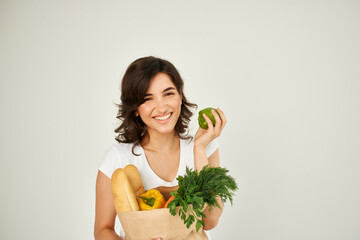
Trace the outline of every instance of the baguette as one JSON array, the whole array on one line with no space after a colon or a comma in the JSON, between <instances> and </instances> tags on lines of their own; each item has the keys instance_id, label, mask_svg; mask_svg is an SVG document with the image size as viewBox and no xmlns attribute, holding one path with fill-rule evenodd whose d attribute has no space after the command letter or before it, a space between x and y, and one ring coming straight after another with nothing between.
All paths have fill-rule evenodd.
<instances>
[{"instance_id":1,"label":"baguette","mask_svg":"<svg viewBox=\"0 0 360 240\"><path fill-rule=\"evenodd\" d=\"M134 192L130 182L124 169L121 168L117 168L112 175L111 180L111 189L112 191L115 208L117 212L122 212L139 211L140 209Z\"/></svg>"},{"instance_id":2,"label":"baguette","mask_svg":"<svg viewBox=\"0 0 360 240\"><path fill-rule=\"evenodd\" d=\"M145 192L141 177L139 172L135 165L129 164L124 169L127 176L129 180L134 192L136 197L138 197Z\"/></svg>"}]
</instances>

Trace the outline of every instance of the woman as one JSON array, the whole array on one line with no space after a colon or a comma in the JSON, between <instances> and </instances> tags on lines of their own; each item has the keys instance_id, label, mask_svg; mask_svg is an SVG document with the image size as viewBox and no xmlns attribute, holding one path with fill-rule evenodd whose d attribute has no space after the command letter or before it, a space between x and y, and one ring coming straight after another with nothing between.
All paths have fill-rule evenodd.
<instances>
[{"instance_id":1,"label":"woman","mask_svg":"<svg viewBox=\"0 0 360 240\"><path fill-rule=\"evenodd\" d=\"M106 153L98 172L96 187L96 210L94 234L96 240L107 239L124 239L125 234L121 228L120 236L115 233L114 228L116 213L112 197L110 179L112 174L117 168L132 164L138 168L146 191L156 187L168 199L169 193L177 188L177 175L184 175L186 166L200 170L206 165L220 166L218 147L215 138L219 136L226 123L226 119L223 112L218 108L219 116L213 112L216 121L215 128L209 119L204 113L204 117L210 127L206 130L199 128L194 138L187 137L187 129L192 113L189 108L198 106L187 101L183 91L183 80L174 66L168 61L153 57L145 57L136 60L129 66L122 80L121 91L121 104L119 105L118 118L123 122L115 131L118 135L116 139L119 143L113 145ZM218 208L213 208L211 212L205 209L206 218L204 220L205 225L204 230L210 230L216 226L222 211ZM219 205L224 206L219 198Z\"/></svg>"}]
</instances>

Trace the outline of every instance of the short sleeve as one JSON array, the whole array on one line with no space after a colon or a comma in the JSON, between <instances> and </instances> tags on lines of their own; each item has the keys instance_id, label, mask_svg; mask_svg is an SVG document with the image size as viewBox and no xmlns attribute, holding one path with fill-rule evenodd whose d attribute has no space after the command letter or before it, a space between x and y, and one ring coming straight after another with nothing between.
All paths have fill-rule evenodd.
<instances>
[{"instance_id":1,"label":"short sleeve","mask_svg":"<svg viewBox=\"0 0 360 240\"><path fill-rule=\"evenodd\" d=\"M206 156L209 157L218 149L219 145L216 139L215 139L211 142L210 142L206 149Z\"/></svg>"},{"instance_id":2,"label":"short sleeve","mask_svg":"<svg viewBox=\"0 0 360 240\"><path fill-rule=\"evenodd\" d=\"M108 176L110 179L113 173L120 161L119 162L120 157L118 151L115 146L113 146L109 148L103 157L99 169L102 172L107 176Z\"/></svg>"}]
</instances>

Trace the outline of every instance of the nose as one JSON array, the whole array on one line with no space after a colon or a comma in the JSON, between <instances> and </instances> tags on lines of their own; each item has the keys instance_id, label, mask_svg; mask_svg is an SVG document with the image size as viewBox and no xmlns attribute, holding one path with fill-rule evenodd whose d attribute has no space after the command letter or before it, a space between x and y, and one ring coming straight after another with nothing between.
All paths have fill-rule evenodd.
<instances>
[{"instance_id":1,"label":"nose","mask_svg":"<svg viewBox=\"0 0 360 240\"><path fill-rule=\"evenodd\" d=\"M166 108L167 103L166 105L166 100L162 98L159 98L156 102L156 108L160 113L164 113L165 112L167 107Z\"/></svg>"}]
</instances>

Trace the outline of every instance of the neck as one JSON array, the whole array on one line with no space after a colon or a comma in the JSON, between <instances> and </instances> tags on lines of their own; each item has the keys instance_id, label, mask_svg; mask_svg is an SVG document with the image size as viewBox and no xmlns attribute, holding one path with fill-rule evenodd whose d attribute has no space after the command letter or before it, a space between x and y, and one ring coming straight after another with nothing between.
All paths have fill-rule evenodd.
<instances>
[{"instance_id":1,"label":"neck","mask_svg":"<svg viewBox=\"0 0 360 240\"><path fill-rule=\"evenodd\" d=\"M180 137L176 134L175 130L173 133L166 134L162 134L154 132L153 133L147 132L143 138L141 144L143 148L152 151L160 152L158 151L168 151L172 152L173 150L178 148L180 146L179 143Z\"/></svg>"}]
</instances>

